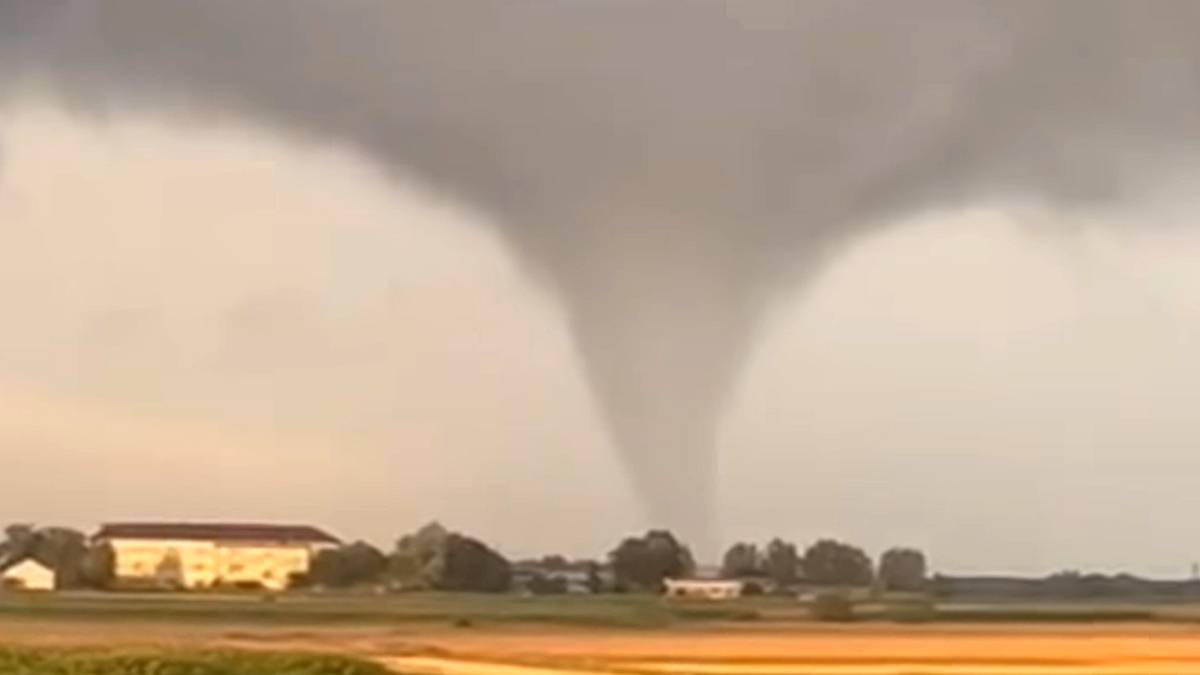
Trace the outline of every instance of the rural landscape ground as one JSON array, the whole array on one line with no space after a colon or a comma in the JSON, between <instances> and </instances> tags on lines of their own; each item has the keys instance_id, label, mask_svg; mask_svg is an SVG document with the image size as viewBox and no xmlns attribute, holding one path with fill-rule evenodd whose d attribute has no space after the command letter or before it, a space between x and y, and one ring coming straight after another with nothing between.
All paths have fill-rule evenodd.
<instances>
[{"instance_id":1,"label":"rural landscape ground","mask_svg":"<svg viewBox=\"0 0 1200 675\"><path fill-rule=\"evenodd\" d=\"M123 675L127 672L264 674L283 673L366 675L377 672L456 675L557 675L694 673L700 675L1034 675L1186 675L1200 672L1200 607L1188 605L958 607L934 621L912 624L874 618L846 624L815 623L792 601L754 599L729 604L671 603L648 597L536 598L420 595L395 597L279 598L269 602L255 596L169 596L111 597L82 595L49 597L10 596L0 599L0 644L12 654L8 671L0 648L0 672L27 675L78 673ZM131 659L148 655L191 665L174 670L133 665L126 670L47 665L40 671L31 654L54 658Z\"/></svg>"}]
</instances>

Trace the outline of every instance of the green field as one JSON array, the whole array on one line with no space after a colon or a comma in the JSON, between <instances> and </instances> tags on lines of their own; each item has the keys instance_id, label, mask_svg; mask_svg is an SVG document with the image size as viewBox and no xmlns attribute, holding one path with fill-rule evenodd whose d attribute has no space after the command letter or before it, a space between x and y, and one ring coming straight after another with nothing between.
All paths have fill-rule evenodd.
<instances>
[{"instance_id":1,"label":"green field","mask_svg":"<svg viewBox=\"0 0 1200 675\"><path fill-rule=\"evenodd\" d=\"M110 651L34 648L0 648L0 673L7 675L383 675L389 672L379 665L342 657L290 654L220 652L148 651Z\"/></svg>"},{"instance_id":2,"label":"green field","mask_svg":"<svg viewBox=\"0 0 1200 675\"><path fill-rule=\"evenodd\" d=\"M808 621L813 618L806 606L790 598L745 598L729 602L669 601L654 596L628 595L522 597L514 595L423 593L394 595L290 594L269 597L252 594L170 594L62 593L50 595L0 594L0 617L74 620L198 622L235 625L438 624L466 627L519 623L609 627L650 628L697 622L748 622L781 623ZM1200 606L1186 605L1069 603L1015 604L919 604L916 609L905 600L857 605L855 619L871 621L980 623L984 622L1200 622Z\"/></svg>"},{"instance_id":3,"label":"green field","mask_svg":"<svg viewBox=\"0 0 1200 675\"><path fill-rule=\"evenodd\" d=\"M512 623L543 623L565 625L624 627L656 627L687 621L732 621L761 619L764 611L802 616L806 614L793 600L749 600L730 603L668 603L657 597L636 595L523 597L511 595L439 593L420 593L382 596L337 594L325 595L290 594L270 597L251 594L167 594L63 593L48 595L26 594L0 594L0 616L54 619L101 619L107 621L190 621L229 624L368 624L439 623L464 626Z\"/></svg>"}]
</instances>

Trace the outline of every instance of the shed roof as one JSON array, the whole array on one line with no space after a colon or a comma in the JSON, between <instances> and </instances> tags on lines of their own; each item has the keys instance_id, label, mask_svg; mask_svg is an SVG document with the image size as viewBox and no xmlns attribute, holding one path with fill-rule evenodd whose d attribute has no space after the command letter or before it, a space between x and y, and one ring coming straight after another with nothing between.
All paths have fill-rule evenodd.
<instances>
[{"instance_id":1,"label":"shed roof","mask_svg":"<svg viewBox=\"0 0 1200 675\"><path fill-rule=\"evenodd\" d=\"M35 571L42 573L54 574L53 569L31 557L28 557L7 566L0 570L0 575L6 576L14 576Z\"/></svg>"},{"instance_id":2,"label":"shed roof","mask_svg":"<svg viewBox=\"0 0 1200 675\"><path fill-rule=\"evenodd\" d=\"M339 544L339 540L321 529L305 525L286 525L243 523L205 523L127 522L104 524L95 535L95 539L156 539L218 541L240 541Z\"/></svg>"}]
</instances>

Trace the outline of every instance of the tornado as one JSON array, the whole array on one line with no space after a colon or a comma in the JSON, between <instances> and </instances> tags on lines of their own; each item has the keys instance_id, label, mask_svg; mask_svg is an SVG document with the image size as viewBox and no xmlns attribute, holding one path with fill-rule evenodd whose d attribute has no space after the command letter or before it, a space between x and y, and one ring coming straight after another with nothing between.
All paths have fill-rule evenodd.
<instances>
[{"instance_id":1,"label":"tornado","mask_svg":"<svg viewBox=\"0 0 1200 675\"><path fill-rule=\"evenodd\" d=\"M1111 204L1192 165L1200 136L1200 3L1161 0L1149 6L1117 0L975 1L970 0L669 2L641 0L419 2L415 0L7 0L0 4L0 101L27 88L47 91L83 115L149 110L183 119L241 117L296 137L353 148L401 178L421 180L486 214L531 276L550 289L563 307L594 398L650 519L700 539L711 538L715 508L717 436L724 411L766 311L779 295L801 286L857 237L912 213L986 200L1035 199L1066 206Z\"/></svg>"}]
</instances>

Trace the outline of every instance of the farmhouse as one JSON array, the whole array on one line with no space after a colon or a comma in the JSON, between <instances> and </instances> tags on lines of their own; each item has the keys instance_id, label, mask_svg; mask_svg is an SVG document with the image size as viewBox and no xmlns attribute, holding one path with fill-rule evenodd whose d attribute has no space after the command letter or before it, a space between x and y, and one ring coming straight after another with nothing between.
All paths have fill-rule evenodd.
<instances>
[{"instance_id":1,"label":"farmhouse","mask_svg":"<svg viewBox=\"0 0 1200 675\"><path fill-rule=\"evenodd\" d=\"M29 558L4 570L0 577L0 582L5 590L51 591L56 588L56 574L53 570L31 558Z\"/></svg>"},{"instance_id":2,"label":"farmhouse","mask_svg":"<svg viewBox=\"0 0 1200 675\"><path fill-rule=\"evenodd\" d=\"M696 598L712 600L723 600L736 598L741 596L744 584L740 581L736 580L704 579L664 579L665 593L668 597L689 598Z\"/></svg>"},{"instance_id":3,"label":"farmhouse","mask_svg":"<svg viewBox=\"0 0 1200 675\"><path fill-rule=\"evenodd\" d=\"M93 538L97 543L106 544L112 549L114 578L118 584L194 589L218 586L260 587L271 590L283 590L297 577L307 573L317 551L340 544L337 539L322 530L308 526L216 523L115 523L102 526Z\"/></svg>"}]
</instances>

